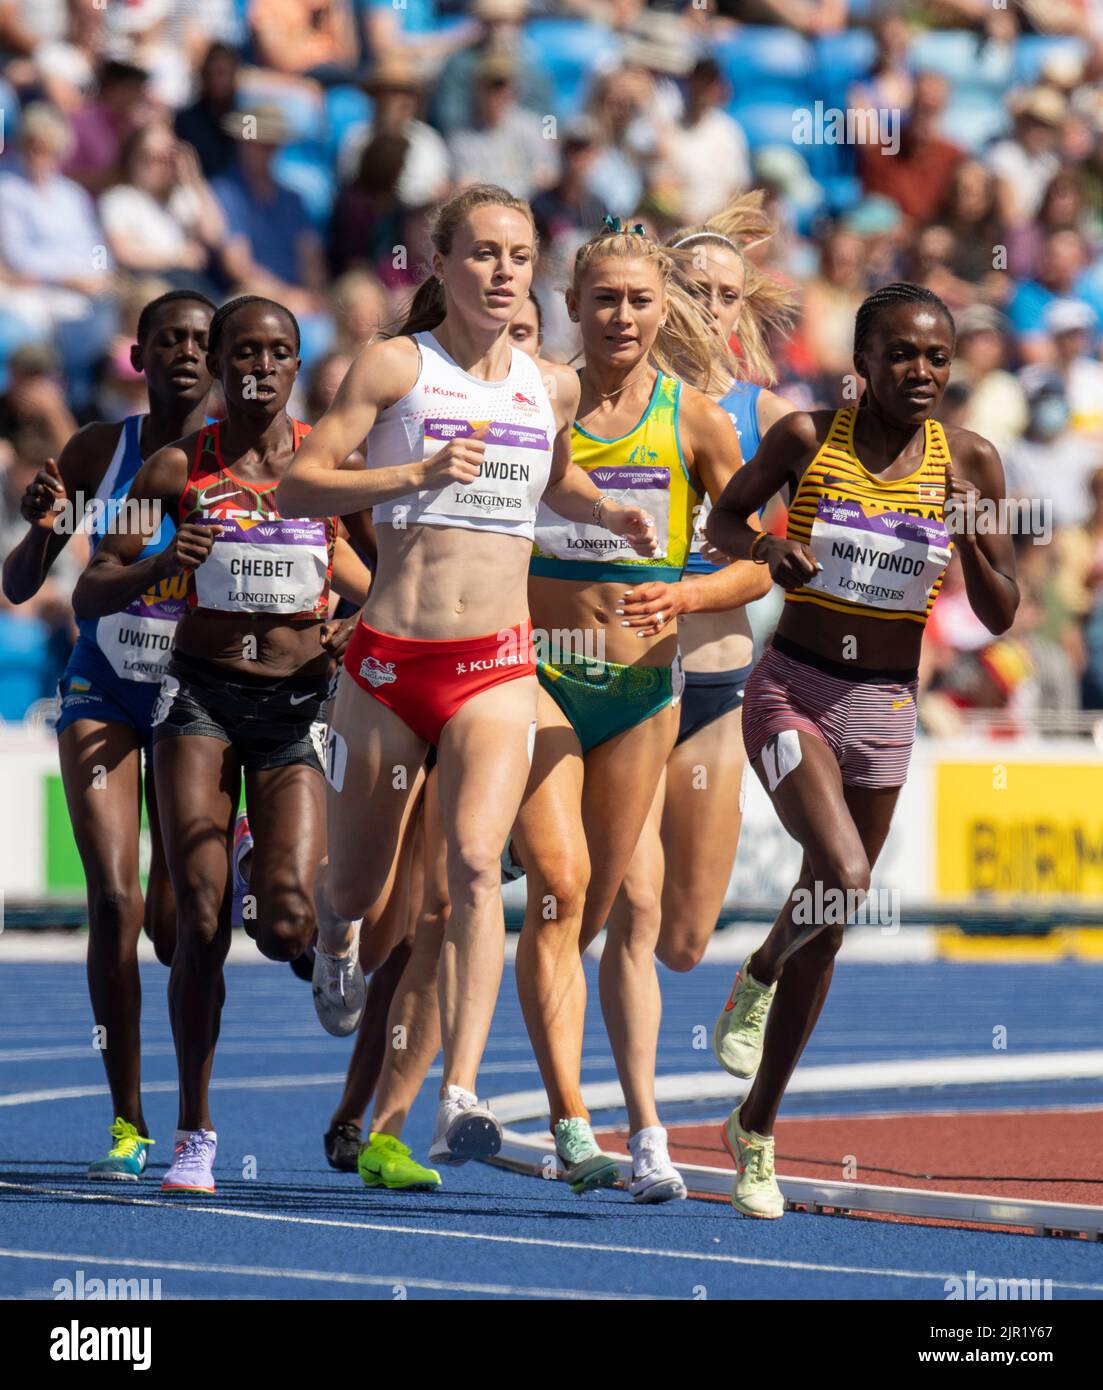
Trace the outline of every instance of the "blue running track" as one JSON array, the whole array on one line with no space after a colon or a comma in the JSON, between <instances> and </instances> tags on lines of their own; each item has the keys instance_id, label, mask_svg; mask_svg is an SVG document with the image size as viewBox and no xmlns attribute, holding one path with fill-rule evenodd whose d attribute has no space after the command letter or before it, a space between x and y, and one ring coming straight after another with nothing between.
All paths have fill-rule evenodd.
<instances>
[{"instance_id":1,"label":"blue running track","mask_svg":"<svg viewBox=\"0 0 1103 1390\"><path fill-rule=\"evenodd\" d=\"M162 1198L158 1186L171 1150L176 1105L173 1055L165 1007L166 971L143 966L146 1112L157 1141L147 1177L138 1184L94 1185L83 1176L86 1163L106 1151L110 1117L81 965L4 963L0 982L0 1298L51 1298L59 1278L160 1278L162 1298L709 1298L943 1299L950 1275L1053 1279L1053 1298L1098 1299L1103 1292L1103 1244L790 1213L774 1224L740 1219L723 1203L692 1200L659 1208L636 1207L620 1190L577 1198L563 1185L472 1164L443 1172L445 1188L427 1196L364 1190L357 1177L328 1169L320 1142L340 1089L351 1043L326 1036L315 1021L309 987L278 965L227 967L228 998L215 1071L213 1109L220 1140L215 1198ZM1010 1051L1066 1051L1103 1047L1102 970L1071 963L1036 966L926 964L841 966L806 1059L809 1064L992 1053L992 1029L1004 1025ZM665 1007L660 1072L704 1071L713 1064L699 1044L730 984L731 966L706 964L687 977L663 973ZM535 1088L540 1082L522 1022L509 966L480 1081L485 1097ZM967 1097L967 1104L1103 1104L1103 1085L1083 1082ZM957 1096L903 1093L818 1102L824 1113L953 1106ZM593 966L588 962L592 989L583 1081L611 1080L615 1074L599 1015ZM430 1136L437 1087L430 1081L414 1109L405 1138L423 1158ZM811 1113L811 1097L797 1098L788 1113Z\"/></svg>"}]
</instances>

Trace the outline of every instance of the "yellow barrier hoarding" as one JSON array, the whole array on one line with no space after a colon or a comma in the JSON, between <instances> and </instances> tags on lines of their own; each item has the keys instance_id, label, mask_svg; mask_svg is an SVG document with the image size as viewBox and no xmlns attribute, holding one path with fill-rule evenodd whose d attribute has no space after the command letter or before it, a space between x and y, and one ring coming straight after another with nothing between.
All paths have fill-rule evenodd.
<instances>
[{"instance_id":1,"label":"yellow barrier hoarding","mask_svg":"<svg viewBox=\"0 0 1103 1390\"><path fill-rule=\"evenodd\" d=\"M1103 899L1103 762L1000 762L995 754L990 761L970 763L948 761L936 764L934 813L937 889L941 896L956 898L974 896L995 897Z\"/></svg>"}]
</instances>

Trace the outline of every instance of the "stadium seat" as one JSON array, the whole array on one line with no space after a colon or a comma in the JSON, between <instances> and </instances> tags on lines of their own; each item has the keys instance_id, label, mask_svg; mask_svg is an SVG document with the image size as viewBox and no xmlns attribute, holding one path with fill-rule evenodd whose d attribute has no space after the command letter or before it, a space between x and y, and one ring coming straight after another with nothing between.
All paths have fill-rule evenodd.
<instances>
[{"instance_id":1,"label":"stadium seat","mask_svg":"<svg viewBox=\"0 0 1103 1390\"><path fill-rule=\"evenodd\" d=\"M943 135L968 153L979 154L991 141L1000 137L1011 129L1011 117L1002 103L992 101L989 95L974 89L973 91L953 92L941 119L940 128Z\"/></svg>"},{"instance_id":2,"label":"stadium seat","mask_svg":"<svg viewBox=\"0 0 1103 1390\"><path fill-rule=\"evenodd\" d=\"M19 347L26 343L42 341L42 334L29 326L24 320L7 313L0 307L0 391L6 390L8 383L7 362L12 353Z\"/></svg>"},{"instance_id":3,"label":"stadium seat","mask_svg":"<svg viewBox=\"0 0 1103 1390\"><path fill-rule=\"evenodd\" d=\"M797 144L794 140L794 112L811 108L807 102L799 103L746 99L728 107L730 113L743 129L752 153L764 147L779 146L797 150L806 163L813 178L818 179L849 171L853 161L847 162L847 147L821 143Z\"/></svg>"},{"instance_id":4,"label":"stadium seat","mask_svg":"<svg viewBox=\"0 0 1103 1390\"><path fill-rule=\"evenodd\" d=\"M867 77L872 70L876 55L876 43L870 31L854 29L835 34L818 36L814 45L816 68L814 79L815 89L820 98L828 103L841 106L845 102L848 89L856 82Z\"/></svg>"},{"instance_id":5,"label":"stadium seat","mask_svg":"<svg viewBox=\"0 0 1103 1390\"><path fill-rule=\"evenodd\" d=\"M864 193L860 178L854 175L845 174L826 177L823 181L825 209L835 216L844 215L858 206L863 201Z\"/></svg>"},{"instance_id":6,"label":"stadium seat","mask_svg":"<svg viewBox=\"0 0 1103 1390\"><path fill-rule=\"evenodd\" d=\"M1017 84L1029 85L1039 81L1043 65L1052 57L1066 53L1082 61L1088 58L1088 46L1083 40L1069 36L1032 34L1021 36L1016 45L1014 68L1014 79Z\"/></svg>"},{"instance_id":7,"label":"stadium seat","mask_svg":"<svg viewBox=\"0 0 1103 1390\"><path fill-rule=\"evenodd\" d=\"M1013 81L1014 49L1002 44L982 43L974 32L961 30L942 30L920 34L912 44L908 55L917 71L934 71L945 78L957 91L982 89L989 92L1002 91Z\"/></svg>"},{"instance_id":8,"label":"stadium seat","mask_svg":"<svg viewBox=\"0 0 1103 1390\"><path fill-rule=\"evenodd\" d=\"M620 52L620 41L612 31L582 19L535 19L526 26L525 37L534 52L538 54L551 79L556 97L556 113L561 119L568 120L579 113L585 104L591 79L600 68L614 65Z\"/></svg>"},{"instance_id":9,"label":"stadium seat","mask_svg":"<svg viewBox=\"0 0 1103 1390\"><path fill-rule=\"evenodd\" d=\"M315 226L324 233L336 194L337 183L331 155L326 145L319 142L302 142L283 146L273 159L272 172L278 182L298 193L306 205L307 212Z\"/></svg>"},{"instance_id":10,"label":"stadium seat","mask_svg":"<svg viewBox=\"0 0 1103 1390\"><path fill-rule=\"evenodd\" d=\"M335 158L348 131L354 127L369 125L372 119L373 102L358 86L333 86L325 91L324 100L327 131L326 138L331 157Z\"/></svg>"},{"instance_id":11,"label":"stadium seat","mask_svg":"<svg viewBox=\"0 0 1103 1390\"><path fill-rule=\"evenodd\" d=\"M743 101L756 92L761 100L805 102L813 98L813 77L816 65L812 44L792 30L767 26L748 26L721 40L714 46L713 55L732 85L733 100Z\"/></svg>"}]
</instances>

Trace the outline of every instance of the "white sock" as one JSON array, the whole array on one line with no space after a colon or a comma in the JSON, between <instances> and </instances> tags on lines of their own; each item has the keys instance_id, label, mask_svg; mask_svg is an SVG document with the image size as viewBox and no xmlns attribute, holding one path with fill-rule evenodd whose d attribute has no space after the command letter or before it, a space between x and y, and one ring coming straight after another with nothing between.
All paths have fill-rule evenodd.
<instances>
[{"instance_id":1,"label":"white sock","mask_svg":"<svg viewBox=\"0 0 1103 1390\"><path fill-rule=\"evenodd\" d=\"M665 1127L658 1125L645 1127L629 1137L628 1146L631 1153L635 1156L636 1150L645 1136L653 1136L665 1143L667 1138Z\"/></svg>"}]
</instances>

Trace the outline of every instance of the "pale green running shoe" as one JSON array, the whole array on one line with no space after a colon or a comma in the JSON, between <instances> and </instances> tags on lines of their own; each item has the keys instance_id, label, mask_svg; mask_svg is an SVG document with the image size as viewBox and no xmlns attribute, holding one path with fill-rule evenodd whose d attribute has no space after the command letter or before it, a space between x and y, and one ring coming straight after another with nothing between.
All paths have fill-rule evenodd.
<instances>
[{"instance_id":1,"label":"pale green running shoe","mask_svg":"<svg viewBox=\"0 0 1103 1390\"><path fill-rule=\"evenodd\" d=\"M577 1195L599 1188L611 1186L619 1180L619 1169L616 1161L599 1149L588 1121L578 1116L557 1121L554 1132L557 1153L566 1170L565 1179Z\"/></svg>"},{"instance_id":2,"label":"pale green running shoe","mask_svg":"<svg viewBox=\"0 0 1103 1390\"><path fill-rule=\"evenodd\" d=\"M749 956L737 975L727 1002L715 1023L713 1033L713 1050L718 1063L730 1074L739 1078L752 1078L757 1071L761 1060L767 1016L778 984L764 986L755 981L748 973Z\"/></svg>"},{"instance_id":3,"label":"pale green running shoe","mask_svg":"<svg viewBox=\"0 0 1103 1390\"><path fill-rule=\"evenodd\" d=\"M779 1219L784 1213L785 1202L774 1175L774 1138L744 1130L741 1124L738 1106L730 1115L722 1130L725 1146L735 1162L738 1176L732 1190L731 1203L734 1209L747 1216L763 1219Z\"/></svg>"},{"instance_id":4,"label":"pale green running shoe","mask_svg":"<svg viewBox=\"0 0 1103 1390\"><path fill-rule=\"evenodd\" d=\"M411 1149L394 1137L383 1133L372 1132L367 1143L361 1146L358 1158L358 1173L367 1187L384 1187L390 1190L433 1190L441 1185L441 1178L436 1170L424 1167L411 1158Z\"/></svg>"},{"instance_id":5,"label":"pale green running shoe","mask_svg":"<svg viewBox=\"0 0 1103 1390\"><path fill-rule=\"evenodd\" d=\"M117 1116L110 1131L115 1142L105 1157L92 1163L88 1168L87 1176L92 1179L137 1181L145 1170L149 1148L155 1141L140 1134L135 1126Z\"/></svg>"}]
</instances>

